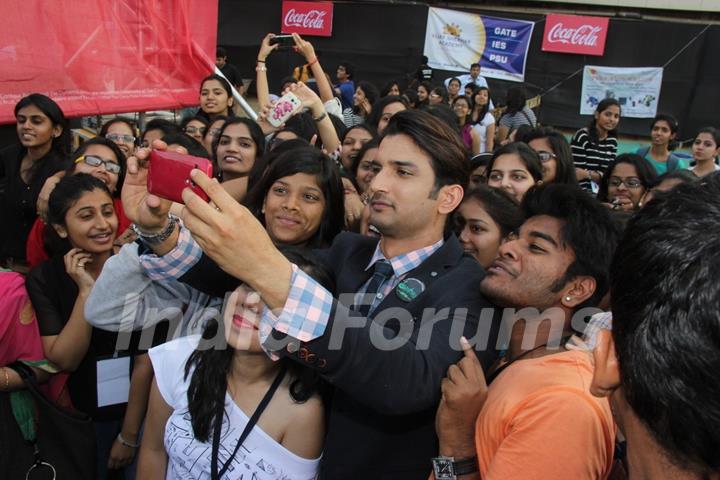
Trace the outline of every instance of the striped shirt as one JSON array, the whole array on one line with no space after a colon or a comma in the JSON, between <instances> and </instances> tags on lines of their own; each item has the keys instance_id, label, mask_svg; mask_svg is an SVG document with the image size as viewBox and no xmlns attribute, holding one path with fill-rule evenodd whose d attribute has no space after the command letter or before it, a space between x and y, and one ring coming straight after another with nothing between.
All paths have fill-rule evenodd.
<instances>
[{"instance_id":1,"label":"striped shirt","mask_svg":"<svg viewBox=\"0 0 720 480\"><path fill-rule=\"evenodd\" d=\"M571 146L575 167L598 172L604 175L608 166L615 158L618 146L616 138L609 136L595 144L591 139L586 128L582 128L576 132L571 141ZM591 182L587 179L579 179L580 187L591 192Z\"/></svg>"}]
</instances>

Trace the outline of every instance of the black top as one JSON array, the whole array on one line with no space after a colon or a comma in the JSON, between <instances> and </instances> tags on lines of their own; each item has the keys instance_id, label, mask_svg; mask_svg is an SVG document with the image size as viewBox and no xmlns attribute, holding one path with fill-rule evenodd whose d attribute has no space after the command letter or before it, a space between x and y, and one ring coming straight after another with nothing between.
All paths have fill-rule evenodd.
<instances>
[{"instance_id":1,"label":"black top","mask_svg":"<svg viewBox=\"0 0 720 480\"><path fill-rule=\"evenodd\" d=\"M238 69L233 64L226 63L220 70L230 83L234 87L236 87L242 83L242 78L240 73Z\"/></svg>"},{"instance_id":2,"label":"black top","mask_svg":"<svg viewBox=\"0 0 720 480\"><path fill-rule=\"evenodd\" d=\"M105 331L93 327L90 345L87 353L76 370L70 374L67 385L74 408L91 415L95 420L120 420L124 416L125 404L115 405L97 408L97 380L96 361L116 356L132 355L144 352L139 347L148 348L157 344L167 337L167 322L158 325L151 345L144 345L148 341L144 338L140 346L141 332L123 333ZM52 336L60 333L70 318L78 293L77 285L71 277L66 273L63 256L56 256L39 265L30 272L26 281L27 290L36 313L41 336Z\"/></svg>"},{"instance_id":3,"label":"black top","mask_svg":"<svg viewBox=\"0 0 720 480\"><path fill-rule=\"evenodd\" d=\"M24 260L26 256L26 243L31 229L37 217L36 205L39 194L46 180L51 176L67 167L67 160L52 150L44 157L38 161L38 168L32 177L30 184L24 182L20 174L21 162L26 153L26 149L20 145L13 145L0 151L0 179L3 183L5 188L0 195L0 221L3 227L0 231L0 259L11 257Z\"/></svg>"},{"instance_id":4,"label":"black top","mask_svg":"<svg viewBox=\"0 0 720 480\"><path fill-rule=\"evenodd\" d=\"M497 358L496 343L501 309L482 311L493 307L478 291L485 273L474 258L463 254L462 246L454 235L449 236L442 247L404 278L415 278L425 285L425 290L409 302L399 297L394 288L371 314L372 319L363 327L358 327L358 313L340 301L352 301L353 295L344 294L357 292L373 273L365 270L377 246L378 239L343 232L336 237L330 249L321 253L334 271L337 290L329 323L323 336L309 342L300 342L295 353L277 352L316 371L335 388L328 424L320 479L365 478L403 480L426 478L431 470L431 458L438 455L438 443L433 422L441 395L440 386L449 366L463 358L457 339L463 334L474 343L484 343L474 336L487 339L487 346L476 353L485 371ZM238 282L220 269L205 255L179 280L219 298L237 286ZM399 348L384 351L374 347L371 339L378 334L393 338L409 323L409 340ZM333 347L331 339L344 331L341 348ZM426 321L437 320L431 328L420 328L424 316ZM283 337L279 332L273 331L275 338ZM451 348L451 338L457 349Z\"/></svg>"}]
</instances>

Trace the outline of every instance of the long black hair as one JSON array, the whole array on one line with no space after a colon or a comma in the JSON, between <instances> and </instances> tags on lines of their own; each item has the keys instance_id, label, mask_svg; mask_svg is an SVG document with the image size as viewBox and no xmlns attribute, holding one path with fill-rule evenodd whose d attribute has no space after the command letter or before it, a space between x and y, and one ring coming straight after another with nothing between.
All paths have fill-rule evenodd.
<instances>
[{"instance_id":1,"label":"long black hair","mask_svg":"<svg viewBox=\"0 0 720 480\"><path fill-rule=\"evenodd\" d=\"M121 168L116 185L116 190L111 194L115 198L120 198L126 172L126 159L123 153L115 143L101 136L99 137L95 137L86 141L73 153L72 158L73 162L69 168L67 173L73 173L76 167L75 160L84 155L88 148L93 145L100 145L109 148L115 156Z\"/></svg>"},{"instance_id":2,"label":"long black hair","mask_svg":"<svg viewBox=\"0 0 720 480\"><path fill-rule=\"evenodd\" d=\"M256 147L256 155L250 171L248 174L248 189L250 186L250 181L255 180L261 175L264 170L266 165L263 159L265 148L265 137L259 125L253 120L243 117L231 117L224 122L219 133L214 139L212 143L212 158L216 172L215 176L222 180L222 173L220 165L220 159L217 158L217 150L219 142L226 129L232 125L241 124L246 126Z\"/></svg>"},{"instance_id":3,"label":"long black hair","mask_svg":"<svg viewBox=\"0 0 720 480\"><path fill-rule=\"evenodd\" d=\"M519 204L510 194L503 190L485 185L481 185L464 193L463 201L474 200L481 204L483 208L499 228L503 238L519 228L524 221L524 216Z\"/></svg>"},{"instance_id":4,"label":"long black hair","mask_svg":"<svg viewBox=\"0 0 720 480\"><path fill-rule=\"evenodd\" d=\"M19 110L31 105L36 107L48 117L54 127L60 126L62 130L60 135L52 139L52 149L63 158L67 157L71 148L71 136L68 122L62 110L58 104L50 98L40 93L34 93L24 97L15 105L14 114L17 117Z\"/></svg>"},{"instance_id":5,"label":"long black hair","mask_svg":"<svg viewBox=\"0 0 720 480\"><path fill-rule=\"evenodd\" d=\"M489 180L495 161L501 156L508 154L517 154L536 183L542 180L543 174L541 161L537 153L526 144L521 142L513 142L505 145L494 152L488 165L485 174Z\"/></svg>"},{"instance_id":6,"label":"long black hair","mask_svg":"<svg viewBox=\"0 0 720 480\"><path fill-rule=\"evenodd\" d=\"M553 151L548 153L555 154L556 164L556 176L552 183L561 183L573 185L578 184L570 145L564 135L551 127L538 127L522 138L522 141L529 144L533 140L546 138Z\"/></svg>"},{"instance_id":7,"label":"long black hair","mask_svg":"<svg viewBox=\"0 0 720 480\"><path fill-rule=\"evenodd\" d=\"M649 164L644 158L639 155L631 153L620 154L613 162L611 162L608 166L599 186L599 190L596 198L602 202L608 202L608 197L609 179L611 178L613 171L618 164L628 164L634 166L636 170L638 178L646 191L650 190L656 183L657 179L657 173L654 167Z\"/></svg>"},{"instance_id":8,"label":"long black hair","mask_svg":"<svg viewBox=\"0 0 720 480\"><path fill-rule=\"evenodd\" d=\"M227 344L223 349L214 348L198 349L190 355L185 366L185 378L191 375L190 383L187 394L189 410L194 437L203 443L208 441L218 413L224 405L227 391L227 377L230 371L235 350ZM281 251L289 261L296 265L330 292L336 291L329 268L317 257L308 250L292 247L282 247ZM317 373L287 359L280 362L286 362L291 379L290 392L293 401L300 403L307 401L316 393L322 393L322 381ZM215 320L211 320L203 332L203 340L210 341L216 337L220 324Z\"/></svg>"},{"instance_id":9,"label":"long black hair","mask_svg":"<svg viewBox=\"0 0 720 480\"><path fill-rule=\"evenodd\" d=\"M375 85L367 81L359 81L356 87L356 91L361 88L366 98L372 109L380 97L380 93ZM357 115L364 114L364 110L358 105L353 105L353 112Z\"/></svg>"},{"instance_id":10,"label":"long black hair","mask_svg":"<svg viewBox=\"0 0 720 480\"><path fill-rule=\"evenodd\" d=\"M246 206L264 226L266 221L262 212L264 201L273 184L279 179L301 173L315 176L325 198L325 206L320 224L317 231L308 239L305 245L310 248L317 248L329 246L332 242L335 236L343 230L345 221L344 200L344 190L338 169L329 157L316 148L308 146L287 151L278 156L267 169L262 176L251 188L244 202Z\"/></svg>"},{"instance_id":11,"label":"long black hair","mask_svg":"<svg viewBox=\"0 0 720 480\"><path fill-rule=\"evenodd\" d=\"M599 102L596 108L595 113L599 114L607 109L612 106L617 106L620 110L621 108L619 101L613 98L606 98ZM592 142L597 144L599 140L597 132L597 121L594 115L593 115L590 122L587 127L588 134ZM607 133L609 137L617 137L617 128Z\"/></svg>"},{"instance_id":12,"label":"long black hair","mask_svg":"<svg viewBox=\"0 0 720 480\"><path fill-rule=\"evenodd\" d=\"M67 175L60 180L50 195L48 205L48 221L50 225L66 226L66 216L71 207L84 195L95 190L100 190L107 193L108 197L112 198L110 191L103 181L89 174L83 173L79 173L71 175ZM44 246L50 256L65 255L71 248L70 238L61 238L53 228L45 228Z\"/></svg>"},{"instance_id":13,"label":"long black hair","mask_svg":"<svg viewBox=\"0 0 720 480\"><path fill-rule=\"evenodd\" d=\"M233 104L228 106L228 117L234 117L235 115L233 111L234 98L233 96L232 89L228 81L224 78L220 76L215 74L211 74L203 79L200 83L199 93L201 93L204 84L208 81L214 80L218 81L223 89L228 95L229 99L233 99ZM210 114L199 108L195 115L206 118L210 123L214 120L215 116L211 118Z\"/></svg>"}]
</instances>

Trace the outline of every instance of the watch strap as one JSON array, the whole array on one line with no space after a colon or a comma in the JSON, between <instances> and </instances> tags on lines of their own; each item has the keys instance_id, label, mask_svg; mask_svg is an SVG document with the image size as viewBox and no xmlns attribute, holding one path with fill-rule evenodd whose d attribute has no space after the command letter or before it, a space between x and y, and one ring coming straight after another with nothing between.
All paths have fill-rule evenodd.
<instances>
[{"instance_id":1,"label":"watch strap","mask_svg":"<svg viewBox=\"0 0 720 480\"><path fill-rule=\"evenodd\" d=\"M455 475L464 475L474 473L479 470L478 459L476 455L471 457L453 461L453 465Z\"/></svg>"}]
</instances>

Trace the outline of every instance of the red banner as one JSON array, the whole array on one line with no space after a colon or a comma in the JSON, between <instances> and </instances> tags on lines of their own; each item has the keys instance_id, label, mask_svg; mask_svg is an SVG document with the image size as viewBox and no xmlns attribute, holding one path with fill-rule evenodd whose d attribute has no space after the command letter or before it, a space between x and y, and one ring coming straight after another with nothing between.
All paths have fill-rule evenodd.
<instances>
[{"instance_id":1,"label":"red banner","mask_svg":"<svg viewBox=\"0 0 720 480\"><path fill-rule=\"evenodd\" d=\"M127 0L109 2L105 0L74 0L70 2L35 0L3 0L3 26L0 30L0 123L12 123L14 106L18 100L29 93L38 92L48 95L59 103L67 117L176 108L198 104L199 81L211 72L214 65L217 27L218 1L170 0Z\"/></svg>"},{"instance_id":2,"label":"red banner","mask_svg":"<svg viewBox=\"0 0 720 480\"><path fill-rule=\"evenodd\" d=\"M281 33L297 33L301 35L322 36L329 37L332 35L333 3L328 2L283 1L282 6L282 20Z\"/></svg>"},{"instance_id":3,"label":"red banner","mask_svg":"<svg viewBox=\"0 0 720 480\"><path fill-rule=\"evenodd\" d=\"M609 22L609 18L584 16L549 14L546 18L542 50L545 51L602 56L604 51Z\"/></svg>"}]
</instances>

